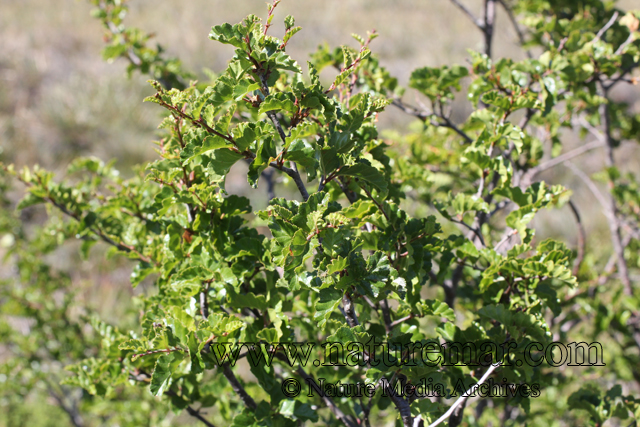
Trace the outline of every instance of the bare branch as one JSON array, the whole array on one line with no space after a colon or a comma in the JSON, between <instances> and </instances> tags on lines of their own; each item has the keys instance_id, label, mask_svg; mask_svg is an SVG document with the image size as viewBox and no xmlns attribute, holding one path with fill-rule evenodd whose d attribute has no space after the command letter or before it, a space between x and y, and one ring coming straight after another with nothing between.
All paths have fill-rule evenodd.
<instances>
[{"instance_id":1,"label":"bare branch","mask_svg":"<svg viewBox=\"0 0 640 427\"><path fill-rule=\"evenodd\" d=\"M114 240L96 226L89 226L88 229L106 243L124 252L130 252L135 254L139 260L151 264L158 265L155 261L139 252L135 247L127 245L123 243ZM77 214L71 211L65 206L54 199L49 194L46 199L64 214L78 221L82 221L81 217ZM19 178L24 183L29 186L32 185Z\"/></svg>"},{"instance_id":2,"label":"bare branch","mask_svg":"<svg viewBox=\"0 0 640 427\"><path fill-rule=\"evenodd\" d=\"M618 210L615 197L612 191L614 186L613 181L609 181L610 186L609 203L610 203L608 220L612 242L612 245L617 257L618 272L627 295L633 294L627 266L624 256L624 245L622 244L621 229L621 222L618 216ZM604 134L606 138L606 150L605 165L610 168L615 166L613 151L615 144L611 129L611 120L609 108L610 103L604 103L600 105L599 111L604 127ZM601 96L607 98L607 90L601 82L600 87Z\"/></svg>"},{"instance_id":3,"label":"bare branch","mask_svg":"<svg viewBox=\"0 0 640 427\"><path fill-rule=\"evenodd\" d=\"M568 204L576 220L578 231L577 254L576 258L573 266L572 273L575 277L578 274L580 266L584 258L585 253L586 239L586 235L584 227L579 213L576 206L571 199Z\"/></svg>"},{"instance_id":4,"label":"bare branch","mask_svg":"<svg viewBox=\"0 0 640 427\"><path fill-rule=\"evenodd\" d=\"M360 324L356 315L353 302L347 292L345 292L342 297L344 313L345 318L350 327L355 327Z\"/></svg>"},{"instance_id":5,"label":"bare branch","mask_svg":"<svg viewBox=\"0 0 640 427\"><path fill-rule=\"evenodd\" d=\"M604 195L600 191L596 185L585 173L570 162L565 162L564 165L572 170L576 176L578 176L587 186L592 193L596 198L601 205L603 209L605 216L607 216L608 220L611 220L611 215L610 208Z\"/></svg>"},{"instance_id":6,"label":"bare branch","mask_svg":"<svg viewBox=\"0 0 640 427\"><path fill-rule=\"evenodd\" d=\"M304 201L308 201L309 195L299 173L295 162L291 161L290 164L290 168L286 168L279 162L274 162L269 165L284 172L292 178L304 200ZM275 113L271 112L267 112L267 115L274 125L283 143L286 144L286 135ZM260 73L259 75L265 97L269 95L269 89L266 77L264 74Z\"/></svg>"},{"instance_id":7,"label":"bare branch","mask_svg":"<svg viewBox=\"0 0 640 427\"><path fill-rule=\"evenodd\" d=\"M391 328L393 328L398 325L406 321L414 318L415 316L412 314L409 315L404 317L396 320L391 323Z\"/></svg>"},{"instance_id":8,"label":"bare branch","mask_svg":"<svg viewBox=\"0 0 640 427\"><path fill-rule=\"evenodd\" d=\"M353 204L358 198L358 196L356 193L349 189L347 184L342 176L338 176L336 181L345 195L349 201L349 202Z\"/></svg>"},{"instance_id":9,"label":"bare branch","mask_svg":"<svg viewBox=\"0 0 640 427\"><path fill-rule=\"evenodd\" d=\"M596 36L592 41L593 42L594 42L600 39L604 34L615 22L619 14L616 10L610 19L607 23L606 23L604 27L600 29Z\"/></svg>"},{"instance_id":10,"label":"bare branch","mask_svg":"<svg viewBox=\"0 0 640 427\"><path fill-rule=\"evenodd\" d=\"M477 236L483 246L486 246L482 235L479 229L477 229L471 226L463 221L454 219L451 219L451 221L457 224L459 224L465 227L469 230L476 236Z\"/></svg>"},{"instance_id":11,"label":"bare branch","mask_svg":"<svg viewBox=\"0 0 640 427\"><path fill-rule=\"evenodd\" d=\"M512 239L510 238L519 232L513 228L512 230L507 232L503 238L494 246L494 250L497 251L500 246L501 246L509 240Z\"/></svg>"},{"instance_id":12,"label":"bare branch","mask_svg":"<svg viewBox=\"0 0 640 427\"><path fill-rule=\"evenodd\" d=\"M390 311L387 299L385 298L380 301L380 306L382 313L384 323L386 332L389 334L392 330L394 326L392 321L391 320Z\"/></svg>"},{"instance_id":13,"label":"bare branch","mask_svg":"<svg viewBox=\"0 0 640 427\"><path fill-rule=\"evenodd\" d=\"M523 177L522 180L523 185L528 186L533 180L537 174L574 158L597 148L603 147L605 146L605 142L597 140L585 144L577 148L538 165L528 170Z\"/></svg>"},{"instance_id":14,"label":"bare branch","mask_svg":"<svg viewBox=\"0 0 640 427\"><path fill-rule=\"evenodd\" d=\"M410 404L401 395L397 394L393 387L384 376L381 380L382 386L385 391L389 396L396 408L400 414L404 427L410 427L414 426L414 419L411 414Z\"/></svg>"},{"instance_id":15,"label":"bare branch","mask_svg":"<svg viewBox=\"0 0 640 427\"><path fill-rule=\"evenodd\" d=\"M392 102L393 105L408 114L416 117L424 121L430 118L435 117L441 118L442 122L432 120L428 121L431 125L439 127L446 127L451 129L457 133L468 143L473 142L473 139L456 125L447 117L443 115L439 115L435 113L429 113L408 105L401 100L396 98Z\"/></svg>"},{"instance_id":16,"label":"bare branch","mask_svg":"<svg viewBox=\"0 0 640 427\"><path fill-rule=\"evenodd\" d=\"M444 414L434 422L427 427L434 427L440 424L446 420L455 412L457 407L461 405L484 383L494 370L501 366L502 362L499 362L490 366L485 373L478 382L471 387L457 399L445 414ZM422 420L420 415L414 419L413 427L419 427Z\"/></svg>"},{"instance_id":17,"label":"bare branch","mask_svg":"<svg viewBox=\"0 0 640 427\"><path fill-rule=\"evenodd\" d=\"M194 409L190 406L187 406L186 409L188 414L193 417L197 419L207 426L208 427L215 427L215 425L210 422L201 415L199 411Z\"/></svg>"},{"instance_id":18,"label":"bare branch","mask_svg":"<svg viewBox=\"0 0 640 427\"><path fill-rule=\"evenodd\" d=\"M484 25L482 21L474 16L472 12L463 4L458 0L449 0L468 16L477 27L482 31L484 31Z\"/></svg>"},{"instance_id":19,"label":"bare branch","mask_svg":"<svg viewBox=\"0 0 640 427\"><path fill-rule=\"evenodd\" d=\"M634 41L635 37L635 32L631 31L628 38L621 44L615 52L614 55L620 55L626 47L627 46Z\"/></svg>"},{"instance_id":20,"label":"bare branch","mask_svg":"<svg viewBox=\"0 0 640 427\"><path fill-rule=\"evenodd\" d=\"M520 45L524 46L525 42L524 35L520 28L512 9L508 6L505 0L498 0L507 14L517 35ZM525 48L525 54L530 60L532 57L531 51Z\"/></svg>"},{"instance_id":21,"label":"bare branch","mask_svg":"<svg viewBox=\"0 0 640 427\"><path fill-rule=\"evenodd\" d=\"M84 427L84 422L77 408L77 406L73 401L71 404L67 404L64 399L64 395L55 390L53 386L49 382L45 380L44 382L46 386L50 396L56 401L58 405L68 416L71 423L74 427Z\"/></svg>"},{"instance_id":22,"label":"bare branch","mask_svg":"<svg viewBox=\"0 0 640 427\"><path fill-rule=\"evenodd\" d=\"M604 85L606 91L610 89L614 86L621 81L627 81L623 79L625 78L625 76L632 70L639 65L640 65L640 62L636 62L629 65L624 69L620 71L619 76L614 79L607 85Z\"/></svg>"},{"instance_id":23,"label":"bare branch","mask_svg":"<svg viewBox=\"0 0 640 427\"><path fill-rule=\"evenodd\" d=\"M299 173L297 169L289 168L283 165L281 165L275 162L271 162L270 166L284 172L293 179L298 189L304 200L304 201L308 200L309 196L305 186ZM294 167L295 163L291 162Z\"/></svg>"},{"instance_id":24,"label":"bare branch","mask_svg":"<svg viewBox=\"0 0 640 427\"><path fill-rule=\"evenodd\" d=\"M208 319L209 314L208 295L210 287L210 282L208 282L201 291L200 294L200 308L201 314L204 320Z\"/></svg>"},{"instance_id":25,"label":"bare branch","mask_svg":"<svg viewBox=\"0 0 640 427\"><path fill-rule=\"evenodd\" d=\"M234 391L240 398L245 405L250 409L255 410L257 406L255 402L252 397L247 394L244 388L240 383L236 377L232 370L228 364L222 364L223 374L227 379L232 387Z\"/></svg>"},{"instance_id":26,"label":"bare branch","mask_svg":"<svg viewBox=\"0 0 640 427\"><path fill-rule=\"evenodd\" d=\"M494 29L496 13L496 5L495 7L496 0L485 0L485 16L484 20L483 31L485 38L485 53L490 59L492 55L492 44Z\"/></svg>"}]
</instances>

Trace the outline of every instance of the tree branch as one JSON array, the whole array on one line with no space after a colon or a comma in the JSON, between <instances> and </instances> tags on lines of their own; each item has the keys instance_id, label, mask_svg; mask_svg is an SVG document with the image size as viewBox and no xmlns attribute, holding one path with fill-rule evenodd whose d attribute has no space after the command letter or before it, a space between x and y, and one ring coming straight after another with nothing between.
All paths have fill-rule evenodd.
<instances>
[{"instance_id":1,"label":"tree branch","mask_svg":"<svg viewBox=\"0 0 640 427\"><path fill-rule=\"evenodd\" d=\"M469 17L474 24L482 31L484 31L483 23L480 19L476 18L470 10L463 4L458 0L449 0Z\"/></svg>"},{"instance_id":2,"label":"tree branch","mask_svg":"<svg viewBox=\"0 0 640 427\"><path fill-rule=\"evenodd\" d=\"M210 422L201 415L199 411L194 409L190 406L187 406L186 409L188 414L193 417L197 419L207 426L208 427L215 427L215 425Z\"/></svg>"},{"instance_id":3,"label":"tree branch","mask_svg":"<svg viewBox=\"0 0 640 427\"><path fill-rule=\"evenodd\" d=\"M499 4L500 3L507 14L517 35L520 44L523 47L526 42L524 38L524 35L518 24L517 20L514 14L512 9L508 6L505 0L499 0ZM533 57L529 49L525 49L525 55L530 59Z\"/></svg>"},{"instance_id":4,"label":"tree branch","mask_svg":"<svg viewBox=\"0 0 640 427\"><path fill-rule=\"evenodd\" d=\"M628 38L621 44L615 52L614 55L620 55L626 47L627 46L634 41L635 37L635 31L631 31Z\"/></svg>"},{"instance_id":5,"label":"tree branch","mask_svg":"<svg viewBox=\"0 0 640 427\"><path fill-rule=\"evenodd\" d=\"M439 418L434 422L427 427L434 427L442 423L454 413L458 407L464 403L475 391L478 388L484 383L494 370L501 366L502 362L499 362L490 366L485 373L477 383L472 386L456 400L450 408ZM414 418L413 427L418 427L422 421L421 416Z\"/></svg>"},{"instance_id":6,"label":"tree branch","mask_svg":"<svg viewBox=\"0 0 640 427\"><path fill-rule=\"evenodd\" d=\"M627 295L633 295L627 264L624 255L624 247L621 236L621 222L618 216L618 209L613 191L615 183L610 179L609 184L610 189L609 200L610 205L609 209L610 213L608 219L613 248L617 258L617 263L619 275ZM602 121L604 125L604 135L606 139L606 151L605 164L607 168L611 168L615 166L613 151L615 144L611 129L610 103L603 103L599 108ZM600 85L601 96L608 99L608 94L602 83ZM617 11L609 22L616 21Z\"/></svg>"},{"instance_id":7,"label":"tree branch","mask_svg":"<svg viewBox=\"0 0 640 427\"><path fill-rule=\"evenodd\" d=\"M336 417L343 424L347 427L357 427L357 423L345 414L336 405L330 397L326 395L323 389L318 386L314 378L310 375L300 366L299 366L296 371L307 383L314 385L316 390L320 389L320 396L326 405ZM280 353L275 353L275 357L289 365L289 361L286 356Z\"/></svg>"},{"instance_id":8,"label":"tree branch","mask_svg":"<svg viewBox=\"0 0 640 427\"><path fill-rule=\"evenodd\" d=\"M289 162L290 168L286 168L279 162L274 162L269 165L286 173L293 179L300 193L305 201L308 201L309 195L299 173L295 162ZM281 139L283 144L286 144L286 135L275 113L271 112L267 112L267 115L274 125ZM256 70L256 72L259 76L265 98L270 94L267 82L266 76Z\"/></svg>"},{"instance_id":9,"label":"tree branch","mask_svg":"<svg viewBox=\"0 0 640 427\"><path fill-rule=\"evenodd\" d=\"M577 254L573 267L572 272L573 276L577 276L581 264L584 258L585 253L586 241L586 235L584 227L579 213L576 206L571 199L568 204L576 220L578 231Z\"/></svg>"},{"instance_id":10,"label":"tree branch","mask_svg":"<svg viewBox=\"0 0 640 427\"><path fill-rule=\"evenodd\" d=\"M281 165L276 162L271 162L270 166L279 170L285 173L293 179L300 193L305 201L308 201L309 195L304 184L300 175L297 169L289 168L283 165ZM295 162L291 162L293 166L295 166Z\"/></svg>"},{"instance_id":11,"label":"tree branch","mask_svg":"<svg viewBox=\"0 0 640 427\"><path fill-rule=\"evenodd\" d=\"M388 335L391 332L394 326L392 320L391 322L390 310L389 308L387 299L385 298L380 301L380 307L382 312L385 329Z\"/></svg>"},{"instance_id":12,"label":"tree branch","mask_svg":"<svg viewBox=\"0 0 640 427\"><path fill-rule=\"evenodd\" d=\"M492 56L492 44L494 29L496 13L496 8L495 4L496 0L485 0L485 13L484 24L482 29L485 37L485 53L490 59Z\"/></svg>"},{"instance_id":13,"label":"tree branch","mask_svg":"<svg viewBox=\"0 0 640 427\"><path fill-rule=\"evenodd\" d=\"M66 404L63 397L57 392L49 382L45 380L44 382L47 388L49 395L57 402L59 407L68 415L69 419L74 427L84 427L84 422L75 404L69 405Z\"/></svg>"},{"instance_id":14,"label":"tree branch","mask_svg":"<svg viewBox=\"0 0 640 427\"><path fill-rule=\"evenodd\" d=\"M274 170L272 169L267 170L269 171L263 171L261 175L265 180L267 184L267 196L269 201L270 201L276 197L275 191L275 187Z\"/></svg>"},{"instance_id":15,"label":"tree branch","mask_svg":"<svg viewBox=\"0 0 640 427\"><path fill-rule=\"evenodd\" d=\"M452 122L449 118L443 115L438 115L434 113L428 113L406 104L400 99L397 98L392 100L392 105L398 108L402 111L419 119L425 121L431 117L435 116L443 120L443 122L438 122L431 120L428 122L432 125L438 127L446 127L451 129L457 133L468 143L473 142L473 139Z\"/></svg>"},{"instance_id":16,"label":"tree branch","mask_svg":"<svg viewBox=\"0 0 640 427\"><path fill-rule=\"evenodd\" d=\"M600 39L605 33L615 22L619 14L616 10L610 19L605 25L605 26L601 28L592 41L592 43Z\"/></svg>"},{"instance_id":17,"label":"tree branch","mask_svg":"<svg viewBox=\"0 0 640 427\"><path fill-rule=\"evenodd\" d=\"M410 404L404 399L401 395L397 394L394 388L385 377L381 377L381 383L383 388L388 394L400 414L402 421L404 427L410 427L414 426L414 419L411 414Z\"/></svg>"},{"instance_id":18,"label":"tree branch","mask_svg":"<svg viewBox=\"0 0 640 427\"><path fill-rule=\"evenodd\" d=\"M529 186L537 174L574 158L597 148L604 147L606 142L596 140L585 144L577 148L538 165L528 170L522 178L522 184L525 186Z\"/></svg>"},{"instance_id":19,"label":"tree branch","mask_svg":"<svg viewBox=\"0 0 640 427\"><path fill-rule=\"evenodd\" d=\"M572 170L576 176L577 176L584 182L603 208L604 213L608 220L610 220L611 212L606 199L600 191L596 185L585 173L570 162L565 162L564 165Z\"/></svg>"},{"instance_id":20,"label":"tree branch","mask_svg":"<svg viewBox=\"0 0 640 427\"><path fill-rule=\"evenodd\" d=\"M480 231L461 220L451 219L451 221L457 224L459 224L465 227L470 231L476 236L477 236L480 241L482 245L486 247L483 237Z\"/></svg>"},{"instance_id":21,"label":"tree branch","mask_svg":"<svg viewBox=\"0 0 640 427\"><path fill-rule=\"evenodd\" d=\"M131 246L115 241L95 226L88 226L87 228L107 244L111 245L124 252L130 252L136 254L139 260L151 264L158 265L155 261L139 252L138 250ZM80 216L74 212L70 211L66 206L58 202L49 194L47 194L46 200L66 215L80 222L81 220ZM28 187L30 187L34 184L24 181L20 176L16 176L20 181Z\"/></svg>"},{"instance_id":22,"label":"tree branch","mask_svg":"<svg viewBox=\"0 0 640 427\"><path fill-rule=\"evenodd\" d=\"M255 402L252 397L247 394L244 388L240 383L233 372L229 365L225 363L222 366L223 370L223 374L230 384L235 393L239 396L243 403L250 409L255 410L257 406Z\"/></svg>"},{"instance_id":23,"label":"tree branch","mask_svg":"<svg viewBox=\"0 0 640 427\"><path fill-rule=\"evenodd\" d=\"M346 291L342 297L344 313L345 318L347 322L351 328L358 326L360 324L356 315L353 302Z\"/></svg>"},{"instance_id":24,"label":"tree branch","mask_svg":"<svg viewBox=\"0 0 640 427\"><path fill-rule=\"evenodd\" d=\"M210 422L205 418L202 415L199 410L193 409L190 405L185 408L189 415L197 419L208 427L215 427L215 425ZM177 397L179 394L171 390L166 390L165 395ZM150 379L149 375L145 373L141 373L148 379ZM139 381L144 381L140 380L134 376L134 380L135 379Z\"/></svg>"}]
</instances>

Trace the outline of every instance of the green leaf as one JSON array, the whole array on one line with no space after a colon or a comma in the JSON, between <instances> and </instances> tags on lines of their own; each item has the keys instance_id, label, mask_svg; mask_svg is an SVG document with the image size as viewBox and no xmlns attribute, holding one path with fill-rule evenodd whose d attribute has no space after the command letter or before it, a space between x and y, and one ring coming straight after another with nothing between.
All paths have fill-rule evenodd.
<instances>
[{"instance_id":1,"label":"green leaf","mask_svg":"<svg viewBox=\"0 0 640 427\"><path fill-rule=\"evenodd\" d=\"M455 313L453 309L448 306L445 302L436 300L423 300L417 305L420 315L425 316L434 316L443 317L452 322L456 321L455 320Z\"/></svg>"},{"instance_id":2,"label":"green leaf","mask_svg":"<svg viewBox=\"0 0 640 427\"><path fill-rule=\"evenodd\" d=\"M175 362L181 360L182 356L176 352L162 355L157 359L151 379L150 386L150 391L154 396L158 396L162 395L169 385L170 383L172 372L175 366Z\"/></svg>"},{"instance_id":3,"label":"green leaf","mask_svg":"<svg viewBox=\"0 0 640 427\"><path fill-rule=\"evenodd\" d=\"M294 420L308 421L317 422L319 418L315 410L312 409L310 405L303 403L297 400L284 399L286 400L281 401L278 411L281 415Z\"/></svg>"},{"instance_id":4,"label":"green leaf","mask_svg":"<svg viewBox=\"0 0 640 427\"><path fill-rule=\"evenodd\" d=\"M375 168L369 165L362 163L357 163L357 164L350 166L340 168L339 175L344 176L349 176L357 178L367 182L377 188L382 193L386 193L387 189L387 181L382 173L381 173Z\"/></svg>"},{"instance_id":5,"label":"green leaf","mask_svg":"<svg viewBox=\"0 0 640 427\"><path fill-rule=\"evenodd\" d=\"M314 320L318 322L318 327L323 328L327 320L336 309L342 300L342 293L334 289L326 288L321 290L320 289L318 301L315 306Z\"/></svg>"},{"instance_id":6,"label":"green leaf","mask_svg":"<svg viewBox=\"0 0 640 427\"><path fill-rule=\"evenodd\" d=\"M231 168L236 162L245 156L230 149L222 148L213 151L210 156L210 159L207 164L208 171L211 178L217 181L223 180Z\"/></svg>"},{"instance_id":7,"label":"green leaf","mask_svg":"<svg viewBox=\"0 0 640 427\"><path fill-rule=\"evenodd\" d=\"M278 111L283 110L292 114L293 114L298 110L294 103L294 100L291 99L292 95L285 93L279 92L277 93L271 94L264 99L260 105L259 114L262 114L271 111Z\"/></svg>"}]
</instances>

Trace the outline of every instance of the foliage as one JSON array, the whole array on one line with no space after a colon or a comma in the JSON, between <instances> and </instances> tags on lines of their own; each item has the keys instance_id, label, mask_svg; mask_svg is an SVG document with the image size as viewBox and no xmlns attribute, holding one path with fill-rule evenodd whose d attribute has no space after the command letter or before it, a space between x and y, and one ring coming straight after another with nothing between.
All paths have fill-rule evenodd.
<instances>
[{"instance_id":1,"label":"foliage","mask_svg":"<svg viewBox=\"0 0 640 427\"><path fill-rule=\"evenodd\" d=\"M288 15L282 39L268 33L278 1L271 3L265 21L252 14L238 24L214 25L209 39L236 48L227 68L210 83L186 83L177 62L146 46L149 37L120 26L124 5L117 1L96 2L98 16L111 34L105 58L126 57L134 68L151 75L155 94L146 99L165 111L157 160L142 167L133 179L124 180L112 166L92 157L75 160L62 180L39 168L4 169L29 188L18 208L47 203L69 219L55 222L31 242L14 221L3 230L10 255L18 259L19 275L5 287L2 312L34 320L26 338L3 324L3 332L18 350L3 374L25 391L44 383L60 396L59 387L85 389L76 406L58 402L77 426L101 410L111 424L156 425L170 408L212 426L198 408L215 408L216 421L225 425L286 426L302 423L369 425L395 421L405 426L437 421L453 403L458 383L469 389L484 373L512 384L540 384L541 397L517 395L484 399L473 413L462 406L448 417L448 425L601 425L611 417L636 420L639 402L621 390L638 391L638 292L631 277L638 271L638 178L618 172L613 154L623 141L639 139L640 118L610 95L615 86L636 82L632 76L640 61L637 12L623 13L608 2L519 0L510 3L487 0L485 20L473 19L487 42L484 52L470 52L470 66L422 67L411 74L409 86L425 97L426 107L413 107L401 100L403 90L369 49L376 32L355 37L358 47L319 48L304 68L286 53L287 42L300 29ZM46 266L40 255L73 238L80 239L84 257L98 241L132 261L131 284L153 283L153 290L139 296L139 323L128 333L87 314L73 316L69 281ZM366 351L356 351L357 366L289 365L285 343L366 343L375 338L403 350L411 343L455 342L481 349L483 344L513 344L513 350L490 369L482 351L472 351L467 366L418 362L404 366ZM569 203L581 231L582 222L566 186L538 181L539 173L563 163L588 183L608 219L613 254L607 263L597 251L585 255L584 234L576 251L554 238L537 241L531 221L542 208L557 209ZM446 397L423 400L390 392L358 399L327 395L288 397L280 384L290 376L304 384L364 382L380 389L397 379L413 385L430 379L447 385ZM530 343L605 342L606 366L559 368L548 359L539 365L520 364ZM294 198L271 197L267 208L254 213L250 199L227 193L225 181L234 165L245 163L248 185L276 193L273 171L279 171L299 194ZM513 20L528 55L526 60L490 57L497 3L526 26L526 35ZM377 134L376 119L390 105L416 117L421 126L391 142ZM605 168L600 176L608 185L608 195L569 160L592 149L605 150ZM221 356L221 343L264 343L234 357L249 359L250 374ZM17 366L42 358L66 365L69 373L58 387L59 374ZM475 110L460 124L451 118L454 100L463 95ZM596 139L570 151L563 141L572 129ZM329 84L322 84L321 73L330 66L338 73ZM322 348L316 345L311 358L322 357Z\"/></svg>"}]
</instances>

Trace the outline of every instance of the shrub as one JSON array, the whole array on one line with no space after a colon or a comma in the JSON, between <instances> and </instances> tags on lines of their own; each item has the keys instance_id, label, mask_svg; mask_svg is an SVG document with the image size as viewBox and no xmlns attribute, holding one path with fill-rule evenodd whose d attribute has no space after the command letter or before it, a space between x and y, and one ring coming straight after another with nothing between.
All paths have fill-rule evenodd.
<instances>
[{"instance_id":1,"label":"shrub","mask_svg":"<svg viewBox=\"0 0 640 427\"><path fill-rule=\"evenodd\" d=\"M403 101L403 90L370 50L376 33L355 37L358 47L318 48L304 68L286 53L287 41L301 29L287 15L282 39L268 32L278 1L270 3L265 21L252 14L240 23L213 26L209 39L236 48L226 70L207 83L191 82L177 60L166 60L161 49L148 47L148 35L120 24L127 5L111 0L93 3L108 33L105 58L126 57L132 70L150 74L156 93L146 99L165 111L157 160L145 165L130 179L122 179L112 166L92 157L75 160L62 181L40 168L4 169L29 188L18 208L47 203L69 218L49 229L59 242L80 238L85 257L98 241L133 262L131 284L154 283L137 300L140 322L128 333L90 316L69 315L68 281L57 282L39 256L58 244L45 236L30 243L23 234L6 244L22 268L20 278L8 284L2 310L38 320L26 340L7 327L4 333L27 355L46 350L47 358L68 364L64 387L82 387L86 392L80 399L90 415L100 403L115 423L159 423L148 414L184 411L206 425L284 426L314 423L337 425L481 425L601 425L610 418L636 419L640 410L635 398L640 328L636 285L640 193L635 175L619 172L614 154L623 141L639 140L640 118L611 95L614 88L631 83L640 60L637 11L626 13L603 1L485 1L485 16L479 19L457 1L485 38L485 52L470 52L470 64L421 68L412 72L409 83L426 105L415 107ZM564 164L585 182L607 218L613 252L587 247L583 221L567 187L538 180L540 173ZM536 239L532 221L541 208L558 209L567 204L578 228L578 246L574 251L559 239ZM497 57L491 51L497 7L506 9L526 54L524 61ZM249 185L269 197L268 207L254 213L251 200L227 192L224 185L232 166L244 163ZM384 138L376 130L377 117L395 107L418 119L413 131ZM591 150L602 150L605 168L596 177L607 184L606 192L571 161ZM474 111L460 123L451 118L455 98L466 97ZM591 366L575 366L580 342L588 343ZM86 421L61 398L61 406L78 426ZM578 147L566 149L571 129L583 137ZM335 79L324 85L320 77L324 69L335 69ZM492 391L471 410L470 392L483 396ZM8 364L4 374L17 383L17 369ZM50 300L55 291L64 291L64 304ZM45 334L46 349L29 348ZM6 236L15 236L20 226L12 221ZM211 407L217 412L213 421L200 410ZM75 351L57 354L53 344ZM52 376L39 372L40 381L50 382ZM96 333L85 332L89 322Z\"/></svg>"}]
</instances>

